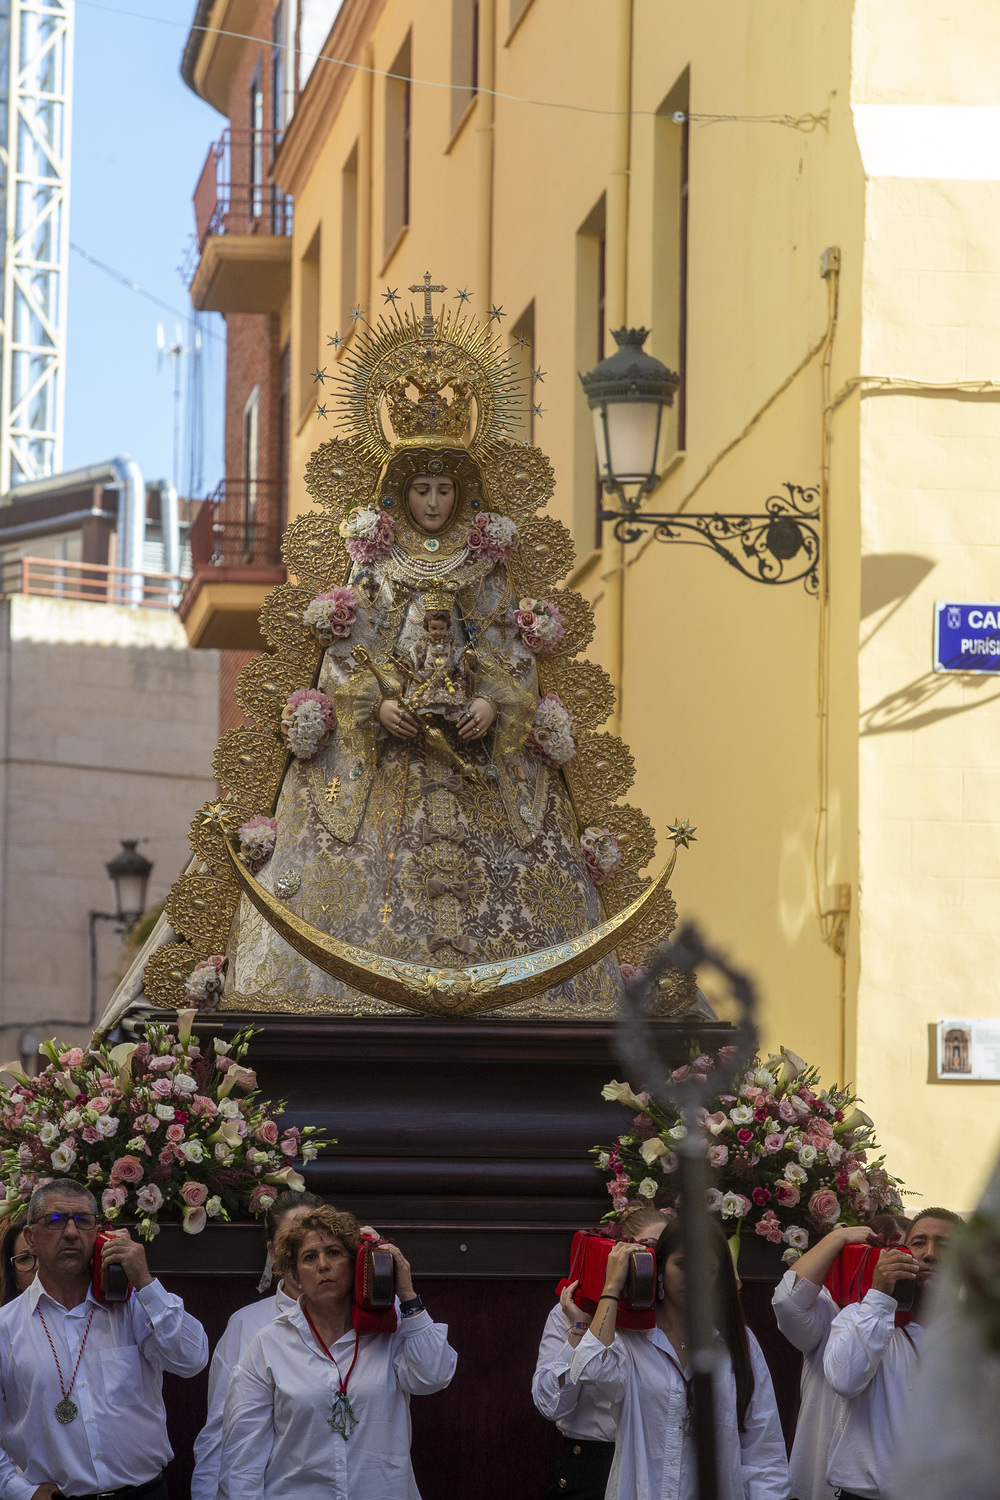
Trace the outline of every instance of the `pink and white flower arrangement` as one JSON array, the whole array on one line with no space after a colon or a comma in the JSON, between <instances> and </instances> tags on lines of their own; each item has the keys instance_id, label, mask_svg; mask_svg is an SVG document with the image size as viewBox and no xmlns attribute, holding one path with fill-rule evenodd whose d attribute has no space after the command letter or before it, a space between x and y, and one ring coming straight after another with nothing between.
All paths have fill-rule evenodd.
<instances>
[{"instance_id":1,"label":"pink and white flower arrangement","mask_svg":"<svg viewBox=\"0 0 1000 1500\"><path fill-rule=\"evenodd\" d=\"M565 637L565 626L562 612L550 600L526 598L520 600L518 609L514 615L514 620L521 633L523 643L527 649L537 654L543 654L553 651Z\"/></svg>"},{"instance_id":2,"label":"pink and white flower arrangement","mask_svg":"<svg viewBox=\"0 0 1000 1500\"><path fill-rule=\"evenodd\" d=\"M610 829L587 826L580 838L581 847L590 877L596 885L602 884L620 869L622 861L618 843Z\"/></svg>"},{"instance_id":3,"label":"pink and white flower arrangement","mask_svg":"<svg viewBox=\"0 0 1000 1500\"><path fill-rule=\"evenodd\" d=\"M527 747L542 763L557 769L566 764L576 756L576 747L573 732L573 718L557 694L548 694L538 702L532 728L526 740Z\"/></svg>"},{"instance_id":4,"label":"pink and white flower arrangement","mask_svg":"<svg viewBox=\"0 0 1000 1500\"><path fill-rule=\"evenodd\" d=\"M311 759L329 744L337 725L336 711L325 694L315 689L300 689L290 695L282 712L281 733L286 747L297 759L306 760Z\"/></svg>"},{"instance_id":5,"label":"pink and white flower arrangement","mask_svg":"<svg viewBox=\"0 0 1000 1500\"><path fill-rule=\"evenodd\" d=\"M275 819L259 815L250 819L239 827L238 834L240 849L240 860L254 872L258 871L272 855L276 843L277 831L277 823Z\"/></svg>"},{"instance_id":6,"label":"pink and white flower arrangement","mask_svg":"<svg viewBox=\"0 0 1000 1500\"><path fill-rule=\"evenodd\" d=\"M356 618L358 599L350 587L336 587L330 591L317 595L303 611L303 621L315 634L322 645L329 647L335 639L349 637Z\"/></svg>"},{"instance_id":7,"label":"pink and white flower arrangement","mask_svg":"<svg viewBox=\"0 0 1000 1500\"><path fill-rule=\"evenodd\" d=\"M899 1182L886 1171L883 1157L869 1161L877 1147L873 1123L857 1106L857 1097L850 1090L828 1091L820 1087L818 1070L785 1048L763 1061L756 1057L732 1093L710 1097L702 1119L707 1134L710 1177L709 1208L738 1229L786 1246L782 1259L789 1264L832 1226L864 1224L878 1211L900 1207ZM684 1130L677 1108L634 1092L627 1083L613 1081L602 1090L604 1097L636 1111L632 1125L610 1148L593 1148L599 1168L609 1175L608 1189L616 1212L639 1195L661 1208L677 1208L677 1176L668 1163ZM711 1078L716 1061L702 1053L672 1073L677 1082L695 1075Z\"/></svg>"},{"instance_id":8,"label":"pink and white flower arrangement","mask_svg":"<svg viewBox=\"0 0 1000 1500\"><path fill-rule=\"evenodd\" d=\"M518 533L514 523L499 513L484 511L477 516L466 538L466 545L475 556L492 563L507 563L512 559L518 548Z\"/></svg>"},{"instance_id":9,"label":"pink and white flower arrangement","mask_svg":"<svg viewBox=\"0 0 1000 1500\"><path fill-rule=\"evenodd\" d=\"M395 527L392 517L387 512L368 507L355 507L340 524L339 533L345 540L345 547L352 560L359 564L369 564L389 554L393 543Z\"/></svg>"},{"instance_id":10,"label":"pink and white flower arrangement","mask_svg":"<svg viewBox=\"0 0 1000 1500\"><path fill-rule=\"evenodd\" d=\"M185 997L194 1008L199 1010L214 1009L217 1001L223 992L225 959L224 955L214 955L197 963L187 977L184 988ZM169 1087L163 1092L170 1093Z\"/></svg>"},{"instance_id":11,"label":"pink and white flower arrangement","mask_svg":"<svg viewBox=\"0 0 1000 1500\"><path fill-rule=\"evenodd\" d=\"M262 1100L253 1071L242 1064L254 1030L240 1030L227 1045L220 1037L200 1046L191 1033L196 1010L180 1011L175 1024L146 1024L141 1042L61 1054L55 1041L42 1044L48 1064L36 1078L29 1077L14 1063L5 1063L3 1072L15 1082L0 1086L0 1217L20 1212L39 1182L64 1175L87 1185L99 1200L103 1219L135 1221L141 1238L152 1240L161 1221L180 1221L188 1233L199 1233L209 1218L244 1221L260 1213L284 1186L302 1190L305 1179L291 1166L293 1156L314 1160L320 1147L332 1143L312 1126L279 1129L285 1103ZM105 1120L114 1128L98 1129ZM79 1061L63 1061L79 1053Z\"/></svg>"}]
</instances>

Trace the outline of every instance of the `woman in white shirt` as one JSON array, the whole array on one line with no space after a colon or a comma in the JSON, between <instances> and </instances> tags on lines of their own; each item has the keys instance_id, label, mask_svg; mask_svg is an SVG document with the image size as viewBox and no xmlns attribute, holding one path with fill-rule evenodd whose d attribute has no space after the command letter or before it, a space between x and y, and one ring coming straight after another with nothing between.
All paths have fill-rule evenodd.
<instances>
[{"instance_id":1,"label":"woman in white shirt","mask_svg":"<svg viewBox=\"0 0 1000 1500\"><path fill-rule=\"evenodd\" d=\"M592 1383L620 1406L618 1436L606 1500L695 1500L698 1488L684 1322L684 1265L679 1221L674 1220L661 1234L657 1248L658 1293L656 1326L649 1330L616 1330L617 1303L634 1246L616 1245L609 1257L603 1294L588 1331L568 1336L577 1346L570 1378ZM723 1328L716 1336L720 1354L714 1380L719 1500L789 1500L789 1480L785 1449L770 1378L760 1347L744 1323L731 1256L723 1233L713 1223L711 1230L717 1297Z\"/></svg>"},{"instance_id":2,"label":"woman in white shirt","mask_svg":"<svg viewBox=\"0 0 1000 1500\"><path fill-rule=\"evenodd\" d=\"M447 1342L447 1326L433 1323L413 1287L410 1267L398 1247L392 1245L401 1318L395 1334L359 1334L352 1327L352 1296L359 1226L353 1215L324 1206L296 1219L280 1232L275 1249L275 1267L283 1276L293 1273L301 1289L300 1301L257 1332L232 1374L225 1403L220 1494L227 1500L420 1500L410 1461L409 1397L444 1390L453 1376L457 1357Z\"/></svg>"},{"instance_id":3,"label":"woman in white shirt","mask_svg":"<svg viewBox=\"0 0 1000 1500\"><path fill-rule=\"evenodd\" d=\"M292 1272L279 1281L275 1294L243 1307L233 1314L213 1354L209 1374L207 1420L194 1445L195 1466L191 1484L191 1500L218 1500L224 1403L232 1370L257 1332L280 1313L294 1307L301 1292ZM277 1236L288 1222L322 1205L323 1200L313 1193L286 1190L278 1195L265 1215L267 1263L262 1287L269 1281Z\"/></svg>"}]
</instances>

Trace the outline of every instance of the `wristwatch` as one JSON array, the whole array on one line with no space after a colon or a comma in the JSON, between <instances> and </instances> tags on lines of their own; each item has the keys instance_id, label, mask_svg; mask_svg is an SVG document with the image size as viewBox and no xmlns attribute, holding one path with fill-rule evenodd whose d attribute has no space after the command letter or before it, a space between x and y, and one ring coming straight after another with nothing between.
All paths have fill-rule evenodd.
<instances>
[{"instance_id":1,"label":"wristwatch","mask_svg":"<svg viewBox=\"0 0 1000 1500\"><path fill-rule=\"evenodd\" d=\"M400 1311L403 1317L411 1316L425 1310L425 1305L421 1296L417 1295L409 1300L400 1302Z\"/></svg>"}]
</instances>

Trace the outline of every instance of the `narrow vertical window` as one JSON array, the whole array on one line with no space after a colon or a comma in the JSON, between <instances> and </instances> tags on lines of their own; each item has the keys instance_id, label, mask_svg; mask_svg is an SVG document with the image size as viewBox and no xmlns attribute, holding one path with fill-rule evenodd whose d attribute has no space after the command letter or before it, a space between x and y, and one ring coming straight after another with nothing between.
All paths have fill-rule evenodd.
<instances>
[{"instance_id":1,"label":"narrow vertical window","mask_svg":"<svg viewBox=\"0 0 1000 1500\"><path fill-rule=\"evenodd\" d=\"M652 328L649 344L650 352L681 376L673 408L665 420L663 458L685 448L687 422L690 409L686 362L688 327L688 233L690 176L689 171L690 129L686 119L680 123L672 116L687 113L689 105L689 74L685 72L662 102L654 120L653 199L653 267Z\"/></svg>"},{"instance_id":2,"label":"narrow vertical window","mask_svg":"<svg viewBox=\"0 0 1000 1500\"><path fill-rule=\"evenodd\" d=\"M605 200L602 195L576 233L575 339L575 362L577 370L585 373L606 356L606 285ZM601 541L601 524L598 518L603 505L603 489L597 472L592 422L582 389L578 387L574 412L574 503L573 530L580 548L600 547Z\"/></svg>"},{"instance_id":3,"label":"narrow vertical window","mask_svg":"<svg viewBox=\"0 0 1000 1500\"><path fill-rule=\"evenodd\" d=\"M350 317L352 309L357 305L358 183L358 146L356 142L342 171L341 242L341 327L346 330L353 326Z\"/></svg>"},{"instance_id":4,"label":"narrow vertical window","mask_svg":"<svg viewBox=\"0 0 1000 1500\"><path fill-rule=\"evenodd\" d=\"M452 0L451 131L455 133L478 89L479 0Z\"/></svg>"},{"instance_id":5,"label":"narrow vertical window","mask_svg":"<svg viewBox=\"0 0 1000 1500\"><path fill-rule=\"evenodd\" d=\"M319 330L320 310L320 230L317 229L300 261L299 314L299 390L300 412L305 414L317 393L313 376L319 362L320 342Z\"/></svg>"},{"instance_id":6,"label":"narrow vertical window","mask_svg":"<svg viewBox=\"0 0 1000 1500\"><path fill-rule=\"evenodd\" d=\"M257 514L259 467L259 386L255 386L244 408L243 423L244 522L246 526L246 547L248 552L254 552L254 530Z\"/></svg>"},{"instance_id":7,"label":"narrow vertical window","mask_svg":"<svg viewBox=\"0 0 1000 1500\"><path fill-rule=\"evenodd\" d=\"M264 144L264 95L259 61L250 83L248 107L249 123L248 141L250 178L250 219L254 222L262 216L264 205L264 173L265 167Z\"/></svg>"},{"instance_id":8,"label":"narrow vertical window","mask_svg":"<svg viewBox=\"0 0 1000 1500\"><path fill-rule=\"evenodd\" d=\"M521 417L516 427L512 427L511 435L517 441L534 442L534 419L533 408L537 401L532 373L536 367L535 350L535 305L532 301L517 321L510 333L511 344L510 355L518 368L522 406Z\"/></svg>"},{"instance_id":9,"label":"narrow vertical window","mask_svg":"<svg viewBox=\"0 0 1000 1500\"><path fill-rule=\"evenodd\" d=\"M388 256L399 236L410 220L411 172L411 39L408 35L389 71L390 75L386 81L385 108L385 179L384 254Z\"/></svg>"}]
</instances>

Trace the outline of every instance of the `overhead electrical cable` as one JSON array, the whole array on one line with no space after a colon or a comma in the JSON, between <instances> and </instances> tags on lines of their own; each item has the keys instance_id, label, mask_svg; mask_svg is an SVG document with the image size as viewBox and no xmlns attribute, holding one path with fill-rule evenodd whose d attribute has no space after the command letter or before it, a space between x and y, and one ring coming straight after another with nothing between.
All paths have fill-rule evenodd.
<instances>
[{"instance_id":1,"label":"overhead electrical cable","mask_svg":"<svg viewBox=\"0 0 1000 1500\"><path fill-rule=\"evenodd\" d=\"M210 26L197 26L171 18L146 15L102 3L98 0L77 0L78 5L116 15L170 26L190 33L196 31L270 46L272 50L315 57L316 64L330 64L382 78L397 80L415 86L468 93L468 84L414 78L339 58L313 53L273 39ZM684 111L675 111L666 117L679 124L689 122L697 124L738 123L778 125L808 133L829 122L829 109L819 113L758 115L720 114ZM615 118L625 113L636 116L662 117L657 110L637 110L623 111L549 100L536 99L481 88L476 91L500 100L532 106Z\"/></svg>"}]
</instances>

